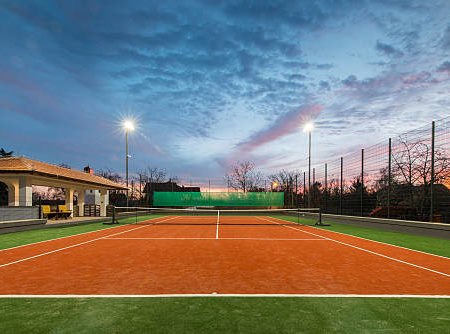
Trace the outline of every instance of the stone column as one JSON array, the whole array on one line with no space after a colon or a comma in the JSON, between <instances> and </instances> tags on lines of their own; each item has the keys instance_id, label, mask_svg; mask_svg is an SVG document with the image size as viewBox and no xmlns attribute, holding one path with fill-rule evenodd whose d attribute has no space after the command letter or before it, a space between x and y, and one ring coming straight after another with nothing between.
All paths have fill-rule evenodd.
<instances>
[{"instance_id":1,"label":"stone column","mask_svg":"<svg viewBox=\"0 0 450 334\"><path fill-rule=\"evenodd\" d=\"M74 189L70 188L66 188L64 189L65 193L65 204L67 209L72 211L71 217L73 217L73 197Z\"/></svg>"},{"instance_id":2,"label":"stone column","mask_svg":"<svg viewBox=\"0 0 450 334\"><path fill-rule=\"evenodd\" d=\"M31 179L27 177L20 177L19 180L19 206L32 206L32 188Z\"/></svg>"},{"instance_id":3,"label":"stone column","mask_svg":"<svg viewBox=\"0 0 450 334\"><path fill-rule=\"evenodd\" d=\"M78 189L78 208L79 216L82 217L84 216L84 212L85 196L85 191L84 189L80 189L79 191Z\"/></svg>"},{"instance_id":4,"label":"stone column","mask_svg":"<svg viewBox=\"0 0 450 334\"><path fill-rule=\"evenodd\" d=\"M105 217L106 215L106 207L109 203L109 192L110 191L102 189L104 190L100 190L100 216Z\"/></svg>"},{"instance_id":5,"label":"stone column","mask_svg":"<svg viewBox=\"0 0 450 334\"><path fill-rule=\"evenodd\" d=\"M19 182L18 178L13 180L7 180L9 181L2 180L2 182L6 184L8 188L8 206L19 206Z\"/></svg>"}]
</instances>

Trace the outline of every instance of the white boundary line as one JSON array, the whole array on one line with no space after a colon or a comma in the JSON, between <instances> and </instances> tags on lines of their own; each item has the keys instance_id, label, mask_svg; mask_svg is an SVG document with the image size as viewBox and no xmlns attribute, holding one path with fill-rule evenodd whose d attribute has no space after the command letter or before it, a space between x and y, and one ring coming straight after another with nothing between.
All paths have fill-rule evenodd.
<instances>
[{"instance_id":1,"label":"white boundary line","mask_svg":"<svg viewBox=\"0 0 450 334\"><path fill-rule=\"evenodd\" d=\"M9 298L188 298L203 297L216 298L233 297L256 298L266 297L287 298L414 298L437 299L450 299L450 295L418 295L404 294L406 295L398 294L363 294L219 294L214 293L210 294L165 294L131 295L75 295L71 294L63 295L0 295L0 299Z\"/></svg>"},{"instance_id":2,"label":"white boundary line","mask_svg":"<svg viewBox=\"0 0 450 334\"><path fill-rule=\"evenodd\" d=\"M216 239L219 239L219 214L220 210L218 210L217 213L217 222L216 226L217 224L216 233Z\"/></svg>"},{"instance_id":3,"label":"white boundary line","mask_svg":"<svg viewBox=\"0 0 450 334\"><path fill-rule=\"evenodd\" d=\"M135 237L137 238L131 237L130 238L124 237L113 237L111 238L109 237L104 240L215 240L218 238L206 237L149 237ZM318 238L289 238L291 239L283 238L249 238L241 237L243 238L237 237L223 237L219 240L245 240L268 241L330 241L323 238L316 239Z\"/></svg>"},{"instance_id":4,"label":"white boundary line","mask_svg":"<svg viewBox=\"0 0 450 334\"><path fill-rule=\"evenodd\" d=\"M304 231L304 230L289 226L283 225L279 223L263 218L259 218L288 228L289 228L300 231L306 233L338 243L344 245L369 253L382 257L398 262L435 273L443 276L450 277L450 274L445 273L421 266L405 261L385 255L372 251L353 245L343 242L326 237L310 232Z\"/></svg>"},{"instance_id":5,"label":"white boundary line","mask_svg":"<svg viewBox=\"0 0 450 334\"><path fill-rule=\"evenodd\" d=\"M29 260L46 255L54 253L75 247L89 243L99 240L109 238L107 237L125 233L150 226L154 226L152 225L143 225L145 226L140 226L129 230L116 233L101 237L93 239L83 242L68 246L51 251L42 253L29 257L3 264L0 265L0 268L4 267ZM177 218L179 217L172 217L174 218L170 218L160 221L161 222Z\"/></svg>"},{"instance_id":6,"label":"white boundary line","mask_svg":"<svg viewBox=\"0 0 450 334\"><path fill-rule=\"evenodd\" d=\"M40 241L33 243L26 244L8 248L2 249L0 249L0 253L1 252L13 249L24 247L33 245L62 239L67 238L73 237L81 235L93 233L116 228L127 226L131 226L135 224L131 223L130 224L108 227L102 229L86 232L84 232L72 235L57 238ZM151 219L147 220L151 220L168 217L166 216L160 216L162 217L158 217ZM80 226L78 225L73 225L69 226L61 226L64 227L71 227ZM99 221L102 222L104 221Z\"/></svg>"}]
</instances>

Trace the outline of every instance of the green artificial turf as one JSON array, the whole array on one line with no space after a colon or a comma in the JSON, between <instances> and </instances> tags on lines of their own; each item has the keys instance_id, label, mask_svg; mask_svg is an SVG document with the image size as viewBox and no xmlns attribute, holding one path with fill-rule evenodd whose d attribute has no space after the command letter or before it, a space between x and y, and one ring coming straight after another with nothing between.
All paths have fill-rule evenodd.
<instances>
[{"instance_id":1,"label":"green artificial turf","mask_svg":"<svg viewBox=\"0 0 450 334\"><path fill-rule=\"evenodd\" d=\"M0 234L0 250L3 249L49 240L84 233L120 226L121 225L106 225L101 222L93 222L95 223L48 228L9 233L5 234ZM120 224L128 224L150 219L154 219L161 216L153 215L151 216L141 216L136 219L136 217L132 217L120 220Z\"/></svg>"},{"instance_id":2,"label":"green artificial turf","mask_svg":"<svg viewBox=\"0 0 450 334\"><path fill-rule=\"evenodd\" d=\"M357 226L333 222L325 222L332 226L313 226L318 228L337 232L357 236L363 238L386 243L412 249L450 258L450 240L444 239L390 231L376 229L374 228ZM298 223L297 217L275 216L271 216L274 218L286 220ZM315 224L316 220L301 218L299 222L302 224L311 225Z\"/></svg>"},{"instance_id":3,"label":"green artificial turf","mask_svg":"<svg viewBox=\"0 0 450 334\"><path fill-rule=\"evenodd\" d=\"M450 333L450 299L364 298L196 298L128 298L38 299L14 299L0 298L0 333L197 333L257 333L342 332L361 333L384 332L407 333ZM419 250L439 255L450 257L449 240L379 230L363 227L335 223L330 226L321 228ZM0 249L117 226L92 223L92 224L27 231L0 235ZM136 223L136 217L130 217L120 223ZM138 217L138 221L149 219L148 217ZM301 220L306 224L313 224L313 221Z\"/></svg>"},{"instance_id":4,"label":"green artificial turf","mask_svg":"<svg viewBox=\"0 0 450 334\"><path fill-rule=\"evenodd\" d=\"M390 231L381 230L373 228L349 225L340 223L333 223L329 226L317 226L320 228L356 236L372 240L383 242L425 252L447 257L450 257L450 240L446 239L423 236Z\"/></svg>"},{"instance_id":5,"label":"green artificial turf","mask_svg":"<svg viewBox=\"0 0 450 334\"><path fill-rule=\"evenodd\" d=\"M354 333L390 332L397 333L450 333L450 299L414 299L398 298L394 299L372 298L194 298L145 298L45 299L0 299L0 332L4 334L15 333L157 333L319 333Z\"/></svg>"}]
</instances>

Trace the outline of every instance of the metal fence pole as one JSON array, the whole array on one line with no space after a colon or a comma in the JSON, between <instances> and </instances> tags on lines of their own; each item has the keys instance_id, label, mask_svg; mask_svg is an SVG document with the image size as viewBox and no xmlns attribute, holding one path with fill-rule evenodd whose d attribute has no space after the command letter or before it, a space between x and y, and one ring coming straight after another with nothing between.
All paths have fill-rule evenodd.
<instances>
[{"instance_id":1,"label":"metal fence pole","mask_svg":"<svg viewBox=\"0 0 450 334\"><path fill-rule=\"evenodd\" d=\"M303 186L304 184L303 195L304 203L304 207L306 207L306 172L304 172L304 178L303 182L304 180Z\"/></svg>"},{"instance_id":2,"label":"metal fence pole","mask_svg":"<svg viewBox=\"0 0 450 334\"><path fill-rule=\"evenodd\" d=\"M327 184L327 165L325 162L325 185L324 202L324 209L326 212L327 208L327 195L328 191Z\"/></svg>"},{"instance_id":3,"label":"metal fence pole","mask_svg":"<svg viewBox=\"0 0 450 334\"><path fill-rule=\"evenodd\" d=\"M431 149L431 169L430 190L430 222L433 222L434 206L434 193L435 173L435 121L433 121L432 124L432 128Z\"/></svg>"},{"instance_id":4,"label":"metal fence pole","mask_svg":"<svg viewBox=\"0 0 450 334\"><path fill-rule=\"evenodd\" d=\"M390 208L391 204L390 201L391 183L391 179L392 151L392 140L393 139L389 138L389 146L388 169L388 176L387 203L387 208L388 206L387 213L387 218L390 218Z\"/></svg>"},{"instance_id":5,"label":"metal fence pole","mask_svg":"<svg viewBox=\"0 0 450 334\"><path fill-rule=\"evenodd\" d=\"M361 152L361 185L360 204L360 216L363 216L363 206L364 188L364 149L362 149Z\"/></svg>"},{"instance_id":6,"label":"metal fence pole","mask_svg":"<svg viewBox=\"0 0 450 334\"><path fill-rule=\"evenodd\" d=\"M342 214L342 206L343 188L343 157L341 157L341 161L340 176L340 197L339 210L339 214L343 215Z\"/></svg>"}]
</instances>

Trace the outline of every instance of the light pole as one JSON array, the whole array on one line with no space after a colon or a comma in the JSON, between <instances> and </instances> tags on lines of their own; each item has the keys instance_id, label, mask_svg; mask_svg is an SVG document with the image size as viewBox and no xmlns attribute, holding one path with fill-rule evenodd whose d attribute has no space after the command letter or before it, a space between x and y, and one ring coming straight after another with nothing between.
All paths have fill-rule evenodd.
<instances>
[{"instance_id":1,"label":"light pole","mask_svg":"<svg viewBox=\"0 0 450 334\"><path fill-rule=\"evenodd\" d=\"M123 125L125 130L126 138L126 189L127 187L126 194L126 205L128 208L129 202L129 191L128 186L129 182L128 171L128 161L129 157L128 148L128 132L134 130L134 125L132 121L128 120L126 121L125 121Z\"/></svg>"},{"instance_id":2,"label":"light pole","mask_svg":"<svg viewBox=\"0 0 450 334\"><path fill-rule=\"evenodd\" d=\"M308 197L308 208L312 207L311 206L311 134L314 127L314 123L310 122L304 125L304 132L308 132L308 143L309 141L308 148Z\"/></svg>"}]
</instances>

